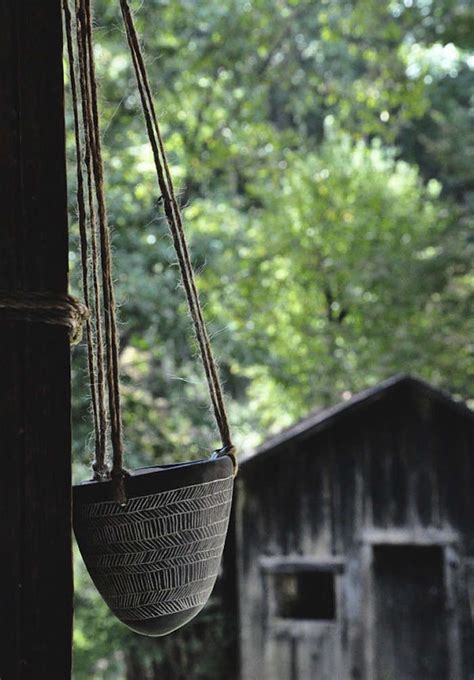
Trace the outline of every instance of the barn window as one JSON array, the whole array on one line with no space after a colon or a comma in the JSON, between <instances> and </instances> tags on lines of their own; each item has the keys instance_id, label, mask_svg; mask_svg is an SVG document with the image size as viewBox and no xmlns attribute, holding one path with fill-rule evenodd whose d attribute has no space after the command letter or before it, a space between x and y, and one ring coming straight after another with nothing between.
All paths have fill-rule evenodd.
<instances>
[{"instance_id":1,"label":"barn window","mask_svg":"<svg viewBox=\"0 0 474 680\"><path fill-rule=\"evenodd\" d=\"M336 620L336 605L335 574L331 571L312 571L299 571L291 573L279 573L274 575L274 586L276 610L276 616L286 619L311 620Z\"/></svg>"},{"instance_id":2,"label":"barn window","mask_svg":"<svg viewBox=\"0 0 474 680\"><path fill-rule=\"evenodd\" d=\"M261 566L267 578L268 608L269 614L282 622L288 620L331 622L337 620L337 608L338 576L343 570L343 560L337 557L330 557L325 560L317 560L313 558L299 557L266 557L261 559Z\"/></svg>"}]
</instances>

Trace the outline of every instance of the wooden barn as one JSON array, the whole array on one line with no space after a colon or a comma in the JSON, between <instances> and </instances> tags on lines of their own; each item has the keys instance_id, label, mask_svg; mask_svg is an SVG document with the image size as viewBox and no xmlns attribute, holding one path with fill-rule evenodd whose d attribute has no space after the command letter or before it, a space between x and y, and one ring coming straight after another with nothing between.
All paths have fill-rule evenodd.
<instances>
[{"instance_id":1,"label":"wooden barn","mask_svg":"<svg viewBox=\"0 0 474 680\"><path fill-rule=\"evenodd\" d=\"M241 680L472 680L474 676L474 633L472 625L472 585L474 577L474 412L444 393L414 378L403 376L391 379L335 407L315 413L264 444L242 464L238 480L234 525L236 549L227 551L227 571L236 570Z\"/></svg>"}]
</instances>

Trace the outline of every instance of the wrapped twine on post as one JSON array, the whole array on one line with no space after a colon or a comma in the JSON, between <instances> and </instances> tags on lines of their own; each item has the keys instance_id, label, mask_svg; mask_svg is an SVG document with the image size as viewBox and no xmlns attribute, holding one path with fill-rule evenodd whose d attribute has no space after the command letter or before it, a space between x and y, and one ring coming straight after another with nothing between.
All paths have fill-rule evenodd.
<instances>
[{"instance_id":1,"label":"wrapped twine on post","mask_svg":"<svg viewBox=\"0 0 474 680\"><path fill-rule=\"evenodd\" d=\"M40 323L50 325L59 325L67 328L69 332L70 343L74 345L81 341L83 324L89 317L89 309L77 298L67 294L61 294L50 292L37 292L16 290L12 291L0 290L0 319L7 321L23 321L31 323Z\"/></svg>"}]
</instances>

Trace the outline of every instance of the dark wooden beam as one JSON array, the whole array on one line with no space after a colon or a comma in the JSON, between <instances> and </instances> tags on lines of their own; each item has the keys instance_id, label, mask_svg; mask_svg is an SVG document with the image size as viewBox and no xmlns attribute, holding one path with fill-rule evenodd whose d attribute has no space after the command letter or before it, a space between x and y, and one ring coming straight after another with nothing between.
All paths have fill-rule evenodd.
<instances>
[{"instance_id":1,"label":"dark wooden beam","mask_svg":"<svg viewBox=\"0 0 474 680\"><path fill-rule=\"evenodd\" d=\"M0 527L1 564L0 575L0 680L47 678L51 680L70 678L72 613L70 406L70 357L67 331L61 327L2 321L0 325ZM67 211L63 98L61 0L0 0L0 289L14 290L67 292Z\"/></svg>"}]
</instances>

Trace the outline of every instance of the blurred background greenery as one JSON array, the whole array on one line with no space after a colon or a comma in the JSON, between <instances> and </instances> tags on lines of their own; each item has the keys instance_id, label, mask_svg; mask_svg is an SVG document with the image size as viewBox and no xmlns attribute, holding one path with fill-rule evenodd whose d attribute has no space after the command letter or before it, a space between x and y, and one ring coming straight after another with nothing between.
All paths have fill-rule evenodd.
<instances>
[{"instance_id":1,"label":"blurred background greenery","mask_svg":"<svg viewBox=\"0 0 474 680\"><path fill-rule=\"evenodd\" d=\"M469 40L474 34L474 16L468 0L148 0L132 3L145 48L158 111L179 192L203 300L227 392L236 441L244 453L269 434L317 407L329 405L398 371L413 372L463 398L472 401L474 330L474 239L472 209L474 202L474 54ZM114 266L121 321L121 365L129 467L201 457L218 445L174 258L163 215L118 7L115 0L95 1L96 55L100 86L109 216L113 228ZM216 596L206 612L182 632L158 641L138 637L116 622L98 596L80 562L76 558L75 680L232 679L231 659L226 642L230 628ZM86 478L91 457L89 409L83 346L74 353L74 480ZM74 201L72 119L68 112L71 181L71 275L77 288L79 263Z\"/></svg>"}]
</instances>

